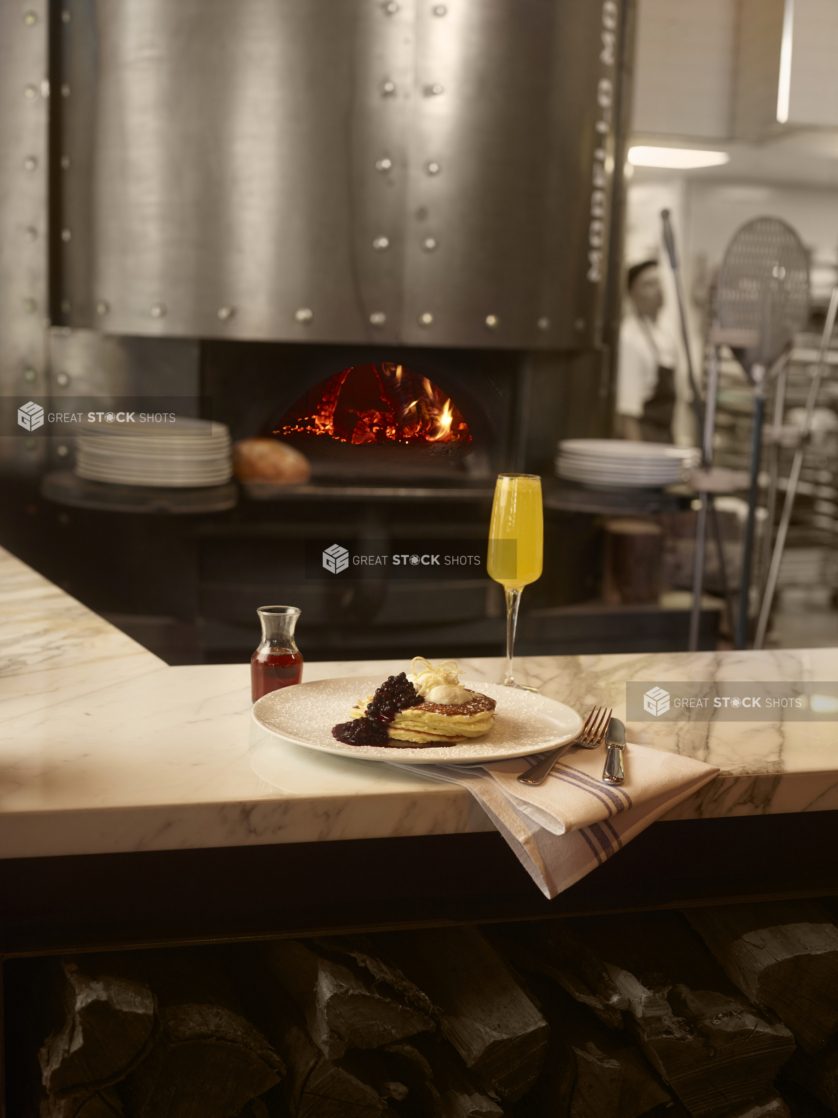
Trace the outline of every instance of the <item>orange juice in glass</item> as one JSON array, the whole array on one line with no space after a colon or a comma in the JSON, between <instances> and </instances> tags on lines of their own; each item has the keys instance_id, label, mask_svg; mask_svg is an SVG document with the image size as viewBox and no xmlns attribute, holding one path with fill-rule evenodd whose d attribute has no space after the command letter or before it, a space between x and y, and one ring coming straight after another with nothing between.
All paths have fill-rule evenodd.
<instances>
[{"instance_id":1,"label":"orange juice in glass","mask_svg":"<svg viewBox=\"0 0 838 1118\"><path fill-rule=\"evenodd\" d=\"M502 474L497 477L490 529L487 568L490 576L504 587L507 609L507 661L504 685L532 690L515 683L512 672L513 651L521 594L524 587L537 580L542 575L543 559L543 511L540 476L525 474Z\"/></svg>"}]
</instances>

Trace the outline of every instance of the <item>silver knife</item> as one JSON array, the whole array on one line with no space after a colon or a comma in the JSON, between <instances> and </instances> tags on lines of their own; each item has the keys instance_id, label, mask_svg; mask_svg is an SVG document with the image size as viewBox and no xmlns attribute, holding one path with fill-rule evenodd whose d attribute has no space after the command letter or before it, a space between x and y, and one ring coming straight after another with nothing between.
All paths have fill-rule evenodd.
<instances>
[{"instance_id":1,"label":"silver knife","mask_svg":"<svg viewBox=\"0 0 838 1118\"><path fill-rule=\"evenodd\" d=\"M620 720L612 717L610 721L606 738L606 759L602 779L605 783L618 784L624 783L625 775L623 757L625 746L625 726Z\"/></svg>"}]
</instances>

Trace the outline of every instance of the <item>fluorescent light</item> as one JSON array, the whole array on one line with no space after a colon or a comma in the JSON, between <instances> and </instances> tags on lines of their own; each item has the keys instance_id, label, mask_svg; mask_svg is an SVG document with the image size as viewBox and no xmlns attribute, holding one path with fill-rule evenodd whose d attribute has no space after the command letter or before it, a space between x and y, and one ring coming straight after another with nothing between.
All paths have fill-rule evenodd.
<instances>
[{"instance_id":1,"label":"fluorescent light","mask_svg":"<svg viewBox=\"0 0 838 1118\"><path fill-rule=\"evenodd\" d=\"M635 166L641 166L674 169L692 169L723 165L729 162L730 156L727 152L701 150L686 148L642 146L632 146L628 153L628 162Z\"/></svg>"},{"instance_id":2,"label":"fluorescent light","mask_svg":"<svg viewBox=\"0 0 838 1118\"><path fill-rule=\"evenodd\" d=\"M777 102L776 118L779 123L787 123L789 118L793 35L794 0L785 0L784 6Z\"/></svg>"}]
</instances>

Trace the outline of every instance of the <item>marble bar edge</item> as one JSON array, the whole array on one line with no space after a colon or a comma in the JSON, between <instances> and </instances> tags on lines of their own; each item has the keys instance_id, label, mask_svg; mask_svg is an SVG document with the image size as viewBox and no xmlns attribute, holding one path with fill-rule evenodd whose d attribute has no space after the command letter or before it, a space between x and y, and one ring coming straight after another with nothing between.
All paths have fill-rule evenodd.
<instances>
[{"instance_id":1,"label":"marble bar edge","mask_svg":"<svg viewBox=\"0 0 838 1118\"><path fill-rule=\"evenodd\" d=\"M0 601L5 637L0 654L0 859L467 833L494 829L465 790L381 765L336 759L291 746L282 754L279 776L266 780L254 758L264 746L251 728L248 665L169 666L0 548ZM838 724L692 723L629 725L629 740L694 756L720 767L721 774L663 818L671 820L838 810ZM516 675L580 710L606 701L624 714L625 680L727 679L837 679L838 650L800 651L543 657L521 658ZM307 663L304 679L394 672L406 668L403 662ZM463 661L465 677L500 679L501 658Z\"/></svg>"}]
</instances>

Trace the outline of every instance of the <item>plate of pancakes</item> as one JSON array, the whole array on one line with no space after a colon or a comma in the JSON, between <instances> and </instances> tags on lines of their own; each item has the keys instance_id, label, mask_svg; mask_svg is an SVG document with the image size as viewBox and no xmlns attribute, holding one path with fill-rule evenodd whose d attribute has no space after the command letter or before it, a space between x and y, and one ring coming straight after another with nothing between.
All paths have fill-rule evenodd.
<instances>
[{"instance_id":1,"label":"plate of pancakes","mask_svg":"<svg viewBox=\"0 0 838 1118\"><path fill-rule=\"evenodd\" d=\"M441 704L426 700L395 713L387 724L387 740L382 744L353 744L336 739L332 731L360 719L383 680L381 676L358 676L308 682L274 691L258 699L253 708L254 722L278 738L321 752L369 760L417 764L461 763L475 764L533 754L572 741L582 729L583 720L574 709L560 702L532 692L484 682L463 681L461 686L469 692L463 702Z\"/></svg>"}]
</instances>

